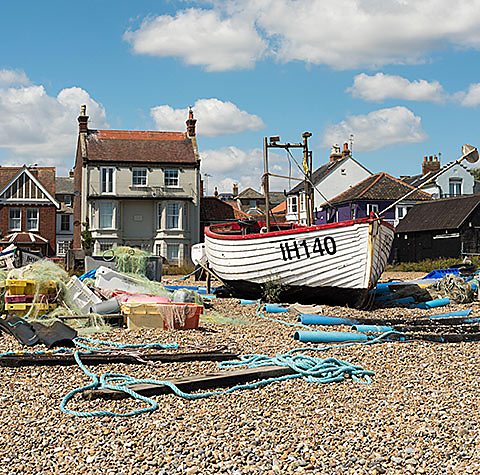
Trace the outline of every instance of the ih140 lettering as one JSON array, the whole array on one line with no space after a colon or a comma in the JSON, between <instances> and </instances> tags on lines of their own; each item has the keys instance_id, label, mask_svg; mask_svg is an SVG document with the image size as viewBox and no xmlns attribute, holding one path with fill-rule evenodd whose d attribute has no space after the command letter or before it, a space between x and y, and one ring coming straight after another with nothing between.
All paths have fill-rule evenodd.
<instances>
[{"instance_id":1,"label":"ih140 lettering","mask_svg":"<svg viewBox=\"0 0 480 475\"><path fill-rule=\"evenodd\" d=\"M303 257L311 258L317 255L324 256L325 254L332 255L336 254L337 250L335 241L332 237L328 236L321 240L318 236L310 245L306 240L296 241L287 241L280 243L280 248L282 253L282 257L284 261L295 259L300 259Z\"/></svg>"}]
</instances>

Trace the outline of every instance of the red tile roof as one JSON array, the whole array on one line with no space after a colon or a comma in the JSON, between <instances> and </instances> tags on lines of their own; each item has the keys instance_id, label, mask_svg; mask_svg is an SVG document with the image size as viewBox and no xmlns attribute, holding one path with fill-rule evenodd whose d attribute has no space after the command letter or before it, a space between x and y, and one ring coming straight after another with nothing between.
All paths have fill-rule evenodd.
<instances>
[{"instance_id":1,"label":"red tile roof","mask_svg":"<svg viewBox=\"0 0 480 475\"><path fill-rule=\"evenodd\" d=\"M224 221L242 219L250 217L247 213L245 213L229 202L223 201L215 197L202 197L200 204L200 220L203 222L207 222Z\"/></svg>"},{"instance_id":2,"label":"red tile roof","mask_svg":"<svg viewBox=\"0 0 480 475\"><path fill-rule=\"evenodd\" d=\"M353 186L340 194L329 200L330 203L335 204L357 200L396 200L401 198L407 193L414 189L414 187L384 172L367 177L361 182ZM420 190L417 190L406 199L413 201L423 201L432 199L430 194Z\"/></svg>"},{"instance_id":3,"label":"red tile roof","mask_svg":"<svg viewBox=\"0 0 480 475\"><path fill-rule=\"evenodd\" d=\"M156 163L189 164L197 164L193 141L182 132L135 131L109 130L89 130L87 137L87 151L88 159L92 161L113 162Z\"/></svg>"}]
</instances>

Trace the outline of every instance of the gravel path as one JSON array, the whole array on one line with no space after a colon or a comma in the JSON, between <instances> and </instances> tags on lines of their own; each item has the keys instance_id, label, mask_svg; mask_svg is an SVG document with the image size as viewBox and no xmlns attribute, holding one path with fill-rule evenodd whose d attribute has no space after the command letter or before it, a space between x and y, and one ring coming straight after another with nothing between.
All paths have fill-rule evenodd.
<instances>
[{"instance_id":1,"label":"gravel path","mask_svg":"<svg viewBox=\"0 0 480 475\"><path fill-rule=\"evenodd\" d=\"M440 344L420 342L360 346L331 350L327 354L360 365L375 372L371 385L362 385L350 380L327 385L310 384L301 380L276 383L264 388L191 402L169 395L156 397L161 407L153 414L127 418L77 418L63 414L58 408L61 399L69 390L89 382L78 367L50 367L0 368L0 474L220 474L415 474L480 474L479 399L480 380L479 371L480 343ZM240 353L254 352L272 355L295 347L292 328L260 319L252 306L239 306L234 299L217 299L213 310L224 315L248 318L250 325L202 324L203 331L162 331L148 330L136 333L116 328L101 338L125 342L176 341L182 345L197 345L207 349L223 344ZM105 365L91 368L98 373L113 370L138 377L169 378L217 370L216 364L208 362L163 364L159 366ZM324 314L361 318L400 315L410 317L426 315L428 310L381 309L370 312L325 306ZM133 401L77 401L71 407L84 410L102 408L123 411L139 406ZM0 335L0 351L19 347L12 338ZM480 315L480 304L452 306L448 309L474 308L474 315Z\"/></svg>"}]
</instances>

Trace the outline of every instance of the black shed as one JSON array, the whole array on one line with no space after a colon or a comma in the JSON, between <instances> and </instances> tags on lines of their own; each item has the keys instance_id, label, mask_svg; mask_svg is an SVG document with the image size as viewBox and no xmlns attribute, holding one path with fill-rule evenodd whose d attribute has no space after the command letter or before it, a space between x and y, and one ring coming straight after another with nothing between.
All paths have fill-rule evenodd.
<instances>
[{"instance_id":1,"label":"black shed","mask_svg":"<svg viewBox=\"0 0 480 475\"><path fill-rule=\"evenodd\" d=\"M434 259L444 257L450 257L457 258L464 255L480 254L480 194L435 200L416 204L400 222L397 227L393 247L393 259L398 262L415 262L427 259Z\"/></svg>"}]
</instances>

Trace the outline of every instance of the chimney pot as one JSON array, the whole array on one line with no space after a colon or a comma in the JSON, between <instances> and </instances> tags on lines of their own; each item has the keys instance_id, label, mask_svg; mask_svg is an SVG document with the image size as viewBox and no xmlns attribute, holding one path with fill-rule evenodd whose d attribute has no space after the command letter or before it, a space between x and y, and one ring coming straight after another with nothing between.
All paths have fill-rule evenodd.
<instances>
[{"instance_id":1,"label":"chimney pot","mask_svg":"<svg viewBox=\"0 0 480 475\"><path fill-rule=\"evenodd\" d=\"M429 156L424 156L424 159L422 165L422 175L425 175L431 172L437 173L440 169L440 161L438 160L436 156L431 155Z\"/></svg>"},{"instance_id":2,"label":"chimney pot","mask_svg":"<svg viewBox=\"0 0 480 475\"><path fill-rule=\"evenodd\" d=\"M87 133L88 131L88 121L89 117L86 114L86 105L81 105L80 112L80 114L77 120L78 120L79 126L79 133Z\"/></svg>"},{"instance_id":3,"label":"chimney pot","mask_svg":"<svg viewBox=\"0 0 480 475\"><path fill-rule=\"evenodd\" d=\"M234 183L232 187L232 192L234 196L234 197L238 196L238 184L236 183Z\"/></svg>"},{"instance_id":4,"label":"chimney pot","mask_svg":"<svg viewBox=\"0 0 480 475\"><path fill-rule=\"evenodd\" d=\"M186 122L187 128L187 137L192 138L196 136L196 124L197 120L195 119L194 118L193 111L191 107L189 107L189 109L188 118Z\"/></svg>"}]
</instances>

